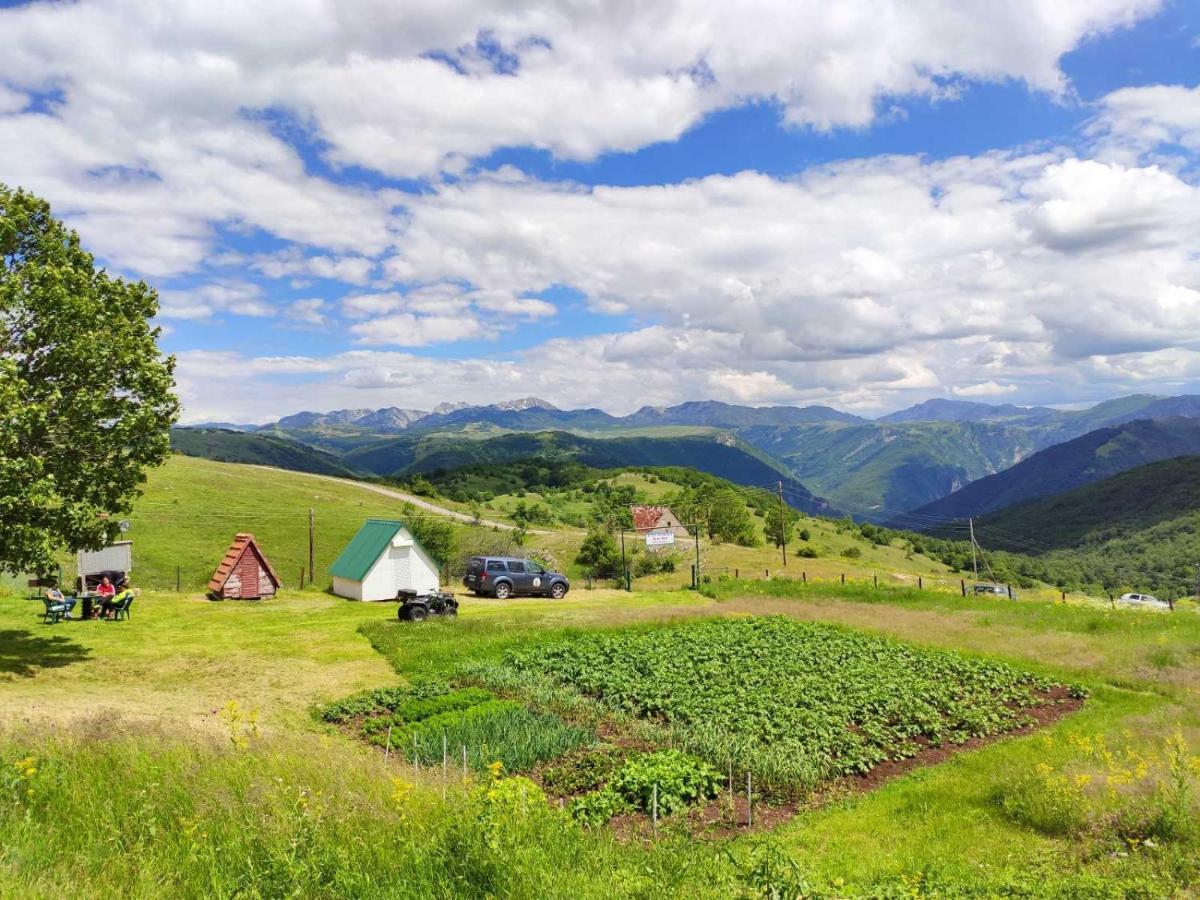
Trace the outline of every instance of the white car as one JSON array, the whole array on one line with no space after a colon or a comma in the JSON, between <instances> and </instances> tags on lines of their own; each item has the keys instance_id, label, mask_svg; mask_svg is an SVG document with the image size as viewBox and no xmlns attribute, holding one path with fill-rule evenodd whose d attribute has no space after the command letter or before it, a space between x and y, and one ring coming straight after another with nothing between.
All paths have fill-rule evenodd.
<instances>
[{"instance_id":1,"label":"white car","mask_svg":"<svg viewBox=\"0 0 1200 900\"><path fill-rule=\"evenodd\" d=\"M1151 595L1136 593L1126 593L1119 598L1119 602L1136 605L1145 605L1164 608L1169 608L1169 604Z\"/></svg>"}]
</instances>

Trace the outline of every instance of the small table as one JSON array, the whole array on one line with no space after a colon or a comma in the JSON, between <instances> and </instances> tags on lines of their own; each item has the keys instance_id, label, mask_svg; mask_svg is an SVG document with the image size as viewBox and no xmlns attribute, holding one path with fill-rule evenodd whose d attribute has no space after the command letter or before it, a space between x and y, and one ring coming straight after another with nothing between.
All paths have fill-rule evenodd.
<instances>
[{"instance_id":1,"label":"small table","mask_svg":"<svg viewBox=\"0 0 1200 900\"><path fill-rule=\"evenodd\" d=\"M94 610L94 599L100 595L90 592L83 592L77 595L81 603L81 615L82 619L87 620L92 618Z\"/></svg>"}]
</instances>

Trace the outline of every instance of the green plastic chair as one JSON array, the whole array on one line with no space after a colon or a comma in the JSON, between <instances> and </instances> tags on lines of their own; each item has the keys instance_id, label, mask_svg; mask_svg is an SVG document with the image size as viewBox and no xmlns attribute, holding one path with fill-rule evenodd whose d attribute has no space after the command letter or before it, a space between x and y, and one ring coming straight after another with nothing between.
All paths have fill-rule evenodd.
<instances>
[{"instance_id":1,"label":"green plastic chair","mask_svg":"<svg viewBox=\"0 0 1200 900\"><path fill-rule=\"evenodd\" d=\"M114 606L113 611L113 620L118 621L124 618L128 619L131 615L130 611L132 603L137 598L131 592L121 604Z\"/></svg>"},{"instance_id":2,"label":"green plastic chair","mask_svg":"<svg viewBox=\"0 0 1200 900\"><path fill-rule=\"evenodd\" d=\"M59 623L69 610L69 606L65 602L52 600L47 597L42 597L45 607L44 622L48 624Z\"/></svg>"}]
</instances>

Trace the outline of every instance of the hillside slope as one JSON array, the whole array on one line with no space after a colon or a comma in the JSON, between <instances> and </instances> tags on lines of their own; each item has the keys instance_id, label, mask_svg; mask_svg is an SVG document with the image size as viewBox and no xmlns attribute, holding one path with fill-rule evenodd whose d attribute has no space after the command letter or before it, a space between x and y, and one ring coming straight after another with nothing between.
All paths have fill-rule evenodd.
<instances>
[{"instance_id":1,"label":"hillside slope","mask_svg":"<svg viewBox=\"0 0 1200 900\"><path fill-rule=\"evenodd\" d=\"M796 508L810 513L833 514L831 506L782 469L728 436L640 437L588 438L562 431L505 434L485 440L471 440L438 435L426 437L410 436L384 441L347 453L345 463L377 474L397 478L440 469L453 469L481 463L505 463L533 457L545 459L572 459L597 468L617 468L625 466L685 466L715 475L741 485L765 485L783 481L785 499Z\"/></svg>"},{"instance_id":2,"label":"hillside slope","mask_svg":"<svg viewBox=\"0 0 1200 900\"><path fill-rule=\"evenodd\" d=\"M976 522L976 532L984 547L1039 554L1069 565L1080 572L1084 582L1101 584L1113 591L1140 589L1178 596L1193 593L1196 582L1196 566L1200 558L1200 456L1189 456L1144 465L1080 488L1003 509Z\"/></svg>"},{"instance_id":3,"label":"hillside slope","mask_svg":"<svg viewBox=\"0 0 1200 900\"><path fill-rule=\"evenodd\" d=\"M917 509L911 517L897 517L894 525L922 529L923 524L937 519L979 516L1016 504L1073 489L1146 464L1185 455L1200 454L1200 420L1187 418L1169 418L1152 420L1135 420L1120 426L1101 429L1064 443L1045 449L1001 472L973 482L946 497Z\"/></svg>"},{"instance_id":4,"label":"hillside slope","mask_svg":"<svg viewBox=\"0 0 1200 900\"><path fill-rule=\"evenodd\" d=\"M294 440L269 434L260 434L211 428L176 428L171 430L171 448L183 455L219 461L271 466L290 470L340 476L353 476L354 472L340 461L337 456Z\"/></svg>"},{"instance_id":5,"label":"hillside slope","mask_svg":"<svg viewBox=\"0 0 1200 900\"><path fill-rule=\"evenodd\" d=\"M328 568L367 517L403 517L405 503L374 491L372 486L315 478L301 473L211 461L176 455L149 474L144 496L135 504L127 537L134 542L134 583L142 587L174 588L177 568L184 589L201 590L237 531L253 532L286 586L295 589L308 558L308 510L314 512L317 586L328 585Z\"/></svg>"},{"instance_id":6,"label":"hillside slope","mask_svg":"<svg viewBox=\"0 0 1200 900\"><path fill-rule=\"evenodd\" d=\"M820 424L788 427L759 427L742 430L744 440L784 463L801 480L837 508L860 517L880 521L935 500L979 478L1007 468L1031 451L1031 438L1023 431L995 424L966 422L948 423L924 422L889 425L870 423L859 425Z\"/></svg>"}]
</instances>

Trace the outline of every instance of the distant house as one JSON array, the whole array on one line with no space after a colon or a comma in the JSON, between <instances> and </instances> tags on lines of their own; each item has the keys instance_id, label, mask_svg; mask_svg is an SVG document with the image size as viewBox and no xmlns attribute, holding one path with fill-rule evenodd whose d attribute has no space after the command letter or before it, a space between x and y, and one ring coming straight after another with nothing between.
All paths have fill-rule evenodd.
<instances>
[{"instance_id":1,"label":"distant house","mask_svg":"<svg viewBox=\"0 0 1200 900\"><path fill-rule=\"evenodd\" d=\"M267 599L273 597L281 585L280 580L259 547L253 535L248 533L238 533L226 552L208 584L209 595L216 599Z\"/></svg>"},{"instance_id":2,"label":"distant house","mask_svg":"<svg viewBox=\"0 0 1200 900\"><path fill-rule=\"evenodd\" d=\"M412 590L419 594L425 594L440 588L439 566L401 521L368 519L331 567L333 593L339 596L360 601L395 600L398 590Z\"/></svg>"},{"instance_id":3,"label":"distant house","mask_svg":"<svg viewBox=\"0 0 1200 900\"><path fill-rule=\"evenodd\" d=\"M690 536L688 529L682 524L669 507L648 505L634 505L630 507L634 527L639 533L660 532L664 533L673 532L677 538L686 538Z\"/></svg>"}]
</instances>

